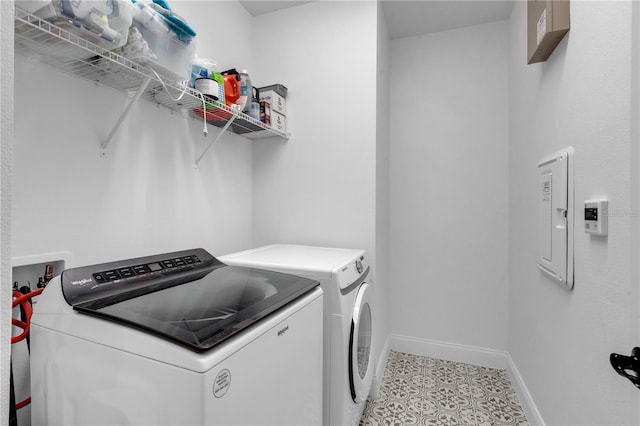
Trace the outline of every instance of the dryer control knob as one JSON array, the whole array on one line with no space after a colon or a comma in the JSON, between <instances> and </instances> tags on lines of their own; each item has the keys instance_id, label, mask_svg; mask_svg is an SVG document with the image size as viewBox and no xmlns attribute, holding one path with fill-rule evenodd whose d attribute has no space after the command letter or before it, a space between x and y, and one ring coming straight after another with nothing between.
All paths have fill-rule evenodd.
<instances>
[{"instance_id":1,"label":"dryer control knob","mask_svg":"<svg viewBox=\"0 0 640 426\"><path fill-rule=\"evenodd\" d=\"M359 274L363 272L363 266L361 261L357 259L355 263L356 269Z\"/></svg>"}]
</instances>

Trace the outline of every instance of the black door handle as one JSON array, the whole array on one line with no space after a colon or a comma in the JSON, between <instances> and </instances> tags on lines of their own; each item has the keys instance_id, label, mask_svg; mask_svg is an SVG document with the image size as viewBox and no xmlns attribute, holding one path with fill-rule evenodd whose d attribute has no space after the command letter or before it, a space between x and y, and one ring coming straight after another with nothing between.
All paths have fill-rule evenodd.
<instances>
[{"instance_id":1,"label":"black door handle","mask_svg":"<svg viewBox=\"0 0 640 426\"><path fill-rule=\"evenodd\" d=\"M640 389L640 347L634 347L630 356L626 356L613 353L610 356L610 362L615 371L620 375L630 380L636 387Z\"/></svg>"}]
</instances>

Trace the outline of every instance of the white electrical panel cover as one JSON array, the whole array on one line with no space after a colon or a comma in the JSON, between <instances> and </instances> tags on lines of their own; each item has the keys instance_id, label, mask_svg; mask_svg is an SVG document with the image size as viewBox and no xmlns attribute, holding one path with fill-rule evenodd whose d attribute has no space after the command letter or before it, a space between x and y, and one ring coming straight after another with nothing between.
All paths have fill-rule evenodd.
<instances>
[{"instance_id":1,"label":"white electrical panel cover","mask_svg":"<svg viewBox=\"0 0 640 426\"><path fill-rule=\"evenodd\" d=\"M539 202L539 234L538 267L555 281L569 289L573 289L573 234L574 230L573 165L574 151L572 147L568 147L541 160L538 164L538 179L539 187L537 195Z\"/></svg>"}]
</instances>

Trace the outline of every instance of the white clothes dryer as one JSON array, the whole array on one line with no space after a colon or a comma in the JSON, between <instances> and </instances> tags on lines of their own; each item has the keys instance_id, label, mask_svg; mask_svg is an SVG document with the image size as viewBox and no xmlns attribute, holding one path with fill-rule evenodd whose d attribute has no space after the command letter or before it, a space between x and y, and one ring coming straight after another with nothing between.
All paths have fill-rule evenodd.
<instances>
[{"instance_id":1,"label":"white clothes dryer","mask_svg":"<svg viewBox=\"0 0 640 426\"><path fill-rule=\"evenodd\" d=\"M227 265L252 267L301 276L320 282L325 297L324 314L323 425L358 425L371 387L375 362L372 353L372 298L373 290L370 273L364 250L344 249L291 245L271 245L219 257Z\"/></svg>"}]
</instances>

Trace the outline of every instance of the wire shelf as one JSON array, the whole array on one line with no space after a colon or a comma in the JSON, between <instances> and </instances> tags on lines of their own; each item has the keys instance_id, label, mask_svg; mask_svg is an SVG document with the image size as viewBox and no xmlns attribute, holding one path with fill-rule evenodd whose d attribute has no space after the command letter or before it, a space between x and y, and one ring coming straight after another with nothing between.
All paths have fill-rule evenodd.
<instances>
[{"instance_id":1,"label":"wire shelf","mask_svg":"<svg viewBox=\"0 0 640 426\"><path fill-rule=\"evenodd\" d=\"M146 100L161 105L181 114L185 117L200 121L206 119L207 123L220 128L224 127L231 118L234 118L229 130L236 134L242 135L250 139L257 139L274 136L286 137L288 136L255 119L226 105L218 104L214 107L210 101L205 99L204 109L202 95L194 89L188 88L186 90L168 86L166 89L161 85L146 90L142 96ZM177 100L184 91L184 96Z\"/></svg>"},{"instance_id":2,"label":"wire shelf","mask_svg":"<svg viewBox=\"0 0 640 426\"><path fill-rule=\"evenodd\" d=\"M252 139L257 139L275 136L288 139L288 135L278 131L247 115L222 105L210 110L210 103L203 112L203 98L201 93L189 87L175 87L184 84L168 83L176 80L170 76L163 75L141 64L128 59L101 46L109 43L88 31L83 32L81 37L65 29L65 19L58 19L55 23L44 20L15 6L15 53L94 83L130 93L145 87L140 97L150 102L160 105L181 115L185 118L201 121L205 119L212 125Z\"/></svg>"}]
</instances>

